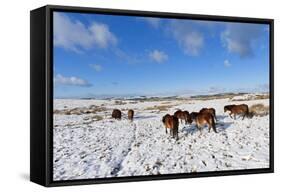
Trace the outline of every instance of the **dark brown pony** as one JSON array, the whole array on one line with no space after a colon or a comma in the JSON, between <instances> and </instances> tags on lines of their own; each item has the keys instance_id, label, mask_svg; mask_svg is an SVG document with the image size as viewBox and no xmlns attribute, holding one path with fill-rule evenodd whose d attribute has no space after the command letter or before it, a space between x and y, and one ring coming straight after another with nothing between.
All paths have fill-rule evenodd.
<instances>
[{"instance_id":1,"label":"dark brown pony","mask_svg":"<svg viewBox=\"0 0 281 192\"><path fill-rule=\"evenodd\" d=\"M134 116L134 112L131 108L129 111L128 109L128 118L129 120L133 121Z\"/></svg>"},{"instance_id":2,"label":"dark brown pony","mask_svg":"<svg viewBox=\"0 0 281 192\"><path fill-rule=\"evenodd\" d=\"M200 112L192 112L190 113L191 121L195 121L197 116L199 113Z\"/></svg>"},{"instance_id":3,"label":"dark brown pony","mask_svg":"<svg viewBox=\"0 0 281 192\"><path fill-rule=\"evenodd\" d=\"M112 113L112 118L117 119L119 119L120 120L122 115L120 110L118 109L114 109Z\"/></svg>"},{"instance_id":4,"label":"dark brown pony","mask_svg":"<svg viewBox=\"0 0 281 192\"><path fill-rule=\"evenodd\" d=\"M236 119L236 115L241 115L243 116L242 120L244 120L245 116L249 117L249 109L248 105L244 104L239 104L241 105L228 105L224 106L224 112L225 112L229 111L230 113L229 114L232 119L232 113L234 117L234 119Z\"/></svg>"},{"instance_id":5,"label":"dark brown pony","mask_svg":"<svg viewBox=\"0 0 281 192\"><path fill-rule=\"evenodd\" d=\"M188 111L183 111L179 110L175 112L174 115L175 116L179 119L181 120L181 124L184 119L186 125L187 123L191 124L192 122L190 115Z\"/></svg>"},{"instance_id":6,"label":"dark brown pony","mask_svg":"<svg viewBox=\"0 0 281 192\"><path fill-rule=\"evenodd\" d=\"M166 135L168 133L167 130L168 127L170 130L170 134L174 139L175 137L177 141L178 139L178 130L179 122L177 117L176 116L172 116L168 114L167 114L162 118L162 122L164 123L166 131Z\"/></svg>"},{"instance_id":7,"label":"dark brown pony","mask_svg":"<svg viewBox=\"0 0 281 192\"><path fill-rule=\"evenodd\" d=\"M202 108L200 111L200 113L208 113L212 114L215 120L217 121L216 114L216 112L214 108Z\"/></svg>"},{"instance_id":8,"label":"dark brown pony","mask_svg":"<svg viewBox=\"0 0 281 192\"><path fill-rule=\"evenodd\" d=\"M200 136L202 133L203 126L208 125L209 129L209 133L212 127L212 129L213 129L215 133L217 133L214 117L211 113L205 113L207 112L203 113L205 112L201 113L198 113L195 117L195 122L197 127L200 131Z\"/></svg>"},{"instance_id":9,"label":"dark brown pony","mask_svg":"<svg viewBox=\"0 0 281 192\"><path fill-rule=\"evenodd\" d=\"M194 112L190 113L191 118L194 122L195 121L197 127L200 131L200 136L202 133L203 126L205 126L207 124L209 128L209 133L212 127L215 133L217 133L216 128L214 117L211 113L203 112L202 113L198 112Z\"/></svg>"}]
</instances>

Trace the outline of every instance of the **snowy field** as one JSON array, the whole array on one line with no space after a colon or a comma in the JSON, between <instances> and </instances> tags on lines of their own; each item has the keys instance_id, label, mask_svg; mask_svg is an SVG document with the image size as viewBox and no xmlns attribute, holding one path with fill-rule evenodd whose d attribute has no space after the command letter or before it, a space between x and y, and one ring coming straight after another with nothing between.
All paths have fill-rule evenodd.
<instances>
[{"instance_id":1,"label":"snowy field","mask_svg":"<svg viewBox=\"0 0 281 192\"><path fill-rule=\"evenodd\" d=\"M269 105L269 99L247 99L242 102L243 98L233 99L220 99L204 100L178 99L162 101L141 101L123 100L119 101L113 100L87 100L55 99L54 104L54 118L53 141L54 157L53 162L54 180L64 180L115 177L145 175L198 172L260 168L269 168L269 115L257 116L243 119L239 117L235 120L230 118L223 110L224 105L245 103L250 107L255 104ZM216 125L219 133L209 132L206 126L200 138L194 123L191 125L179 124L179 140L177 141L165 133L162 117L168 113L172 114L178 109L191 111L198 111L204 107L212 107L216 109L218 121ZM111 111L116 108L122 110L122 120L115 120L111 118ZM127 119L127 109L134 109L135 117L133 123Z\"/></svg>"}]
</instances>

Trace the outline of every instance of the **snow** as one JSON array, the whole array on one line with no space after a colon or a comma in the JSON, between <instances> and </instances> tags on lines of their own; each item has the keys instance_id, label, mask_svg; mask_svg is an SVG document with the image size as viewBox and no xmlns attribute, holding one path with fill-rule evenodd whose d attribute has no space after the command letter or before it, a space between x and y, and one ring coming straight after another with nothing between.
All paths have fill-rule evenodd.
<instances>
[{"instance_id":1,"label":"snow","mask_svg":"<svg viewBox=\"0 0 281 192\"><path fill-rule=\"evenodd\" d=\"M103 106L106 110L93 113L78 115L54 114L53 144L54 154L53 164L54 180L65 180L130 176L198 172L263 168L269 168L269 115L260 117L232 119L223 110L224 105L245 103L250 106L259 103L269 106L269 99L242 101L232 101L228 99L200 100L191 100L151 101L137 102L125 100L123 104L116 104L114 100L87 100L55 99L54 104L54 110L60 110L96 106ZM190 125L179 124L179 140L175 140L166 134L161 118L167 113L173 114L176 109L188 110L189 112L198 111L204 107L212 107L216 109L218 119L217 126L218 133L210 132L205 128L201 137L194 124ZM122 120L111 119L111 113L114 108L122 109ZM168 111L150 110L146 108L161 105L171 105ZM133 122L129 121L126 116L128 109L134 109L135 117ZM94 117L100 115L103 119L97 121Z\"/></svg>"}]
</instances>

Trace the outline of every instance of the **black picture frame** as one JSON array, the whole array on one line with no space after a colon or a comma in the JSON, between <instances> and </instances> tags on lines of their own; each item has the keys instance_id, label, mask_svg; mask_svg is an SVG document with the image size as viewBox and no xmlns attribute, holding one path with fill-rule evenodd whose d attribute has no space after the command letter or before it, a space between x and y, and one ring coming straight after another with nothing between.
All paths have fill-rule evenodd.
<instances>
[{"instance_id":1,"label":"black picture frame","mask_svg":"<svg viewBox=\"0 0 281 192\"><path fill-rule=\"evenodd\" d=\"M30 180L38 184L49 187L70 185L93 184L103 183L122 182L157 180L201 177L220 176L265 173L274 173L274 76L274 19L268 19L252 18L207 15L203 15L176 13L158 12L131 10L107 9L99 8L77 7L48 5L34 10L30 11L30 70L31 74L30 87L30 167ZM55 11L104 14L115 15L124 15L148 17L173 18L184 19L214 21L222 21L246 23L250 23L269 24L270 28L270 87L270 164L269 168L238 170L205 172L161 175L155 176L141 176L125 177L105 178L81 180L53 181L53 168L52 163L53 153L52 132L53 118L52 114L53 108L53 57L53 30L52 26L53 18L52 13Z\"/></svg>"}]
</instances>

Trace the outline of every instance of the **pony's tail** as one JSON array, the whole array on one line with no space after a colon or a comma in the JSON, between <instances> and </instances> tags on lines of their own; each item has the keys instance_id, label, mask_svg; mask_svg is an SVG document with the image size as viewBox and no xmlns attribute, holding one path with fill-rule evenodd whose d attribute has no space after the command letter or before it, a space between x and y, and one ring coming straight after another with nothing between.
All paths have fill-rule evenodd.
<instances>
[{"instance_id":1,"label":"pony's tail","mask_svg":"<svg viewBox=\"0 0 281 192\"><path fill-rule=\"evenodd\" d=\"M249 110L249 108L247 108L246 115L246 117L251 118L254 116L254 112Z\"/></svg>"},{"instance_id":2,"label":"pony's tail","mask_svg":"<svg viewBox=\"0 0 281 192\"><path fill-rule=\"evenodd\" d=\"M215 133L216 132L217 134L216 126L213 114L211 120L211 125Z\"/></svg>"}]
</instances>

